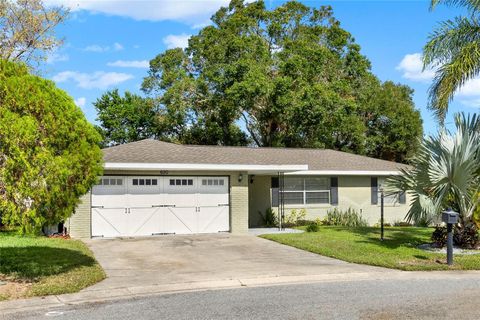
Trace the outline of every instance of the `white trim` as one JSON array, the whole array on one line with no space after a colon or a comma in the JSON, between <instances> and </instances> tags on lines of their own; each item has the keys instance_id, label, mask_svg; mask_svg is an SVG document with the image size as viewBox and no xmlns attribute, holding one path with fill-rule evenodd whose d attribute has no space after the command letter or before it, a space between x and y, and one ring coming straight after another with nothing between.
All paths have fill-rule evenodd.
<instances>
[{"instance_id":1,"label":"white trim","mask_svg":"<svg viewBox=\"0 0 480 320\"><path fill-rule=\"evenodd\" d=\"M185 171L194 171L198 170L211 171L232 171L263 172L271 172L269 173L299 171L308 170L308 165L254 165L232 164L200 164L196 163L192 164L182 163L128 163L106 162L104 165L104 169L113 170L158 170Z\"/></svg>"},{"instance_id":2,"label":"white trim","mask_svg":"<svg viewBox=\"0 0 480 320\"><path fill-rule=\"evenodd\" d=\"M308 170L304 171L300 171L288 172L284 175L315 175L336 176L382 176L399 175L402 173L399 171L376 171L348 170Z\"/></svg>"}]
</instances>

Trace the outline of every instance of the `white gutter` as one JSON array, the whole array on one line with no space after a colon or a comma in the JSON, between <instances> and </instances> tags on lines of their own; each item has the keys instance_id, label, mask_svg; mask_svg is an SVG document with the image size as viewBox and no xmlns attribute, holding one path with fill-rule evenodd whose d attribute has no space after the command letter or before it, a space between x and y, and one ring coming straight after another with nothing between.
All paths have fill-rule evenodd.
<instances>
[{"instance_id":1,"label":"white gutter","mask_svg":"<svg viewBox=\"0 0 480 320\"><path fill-rule=\"evenodd\" d=\"M246 171L254 173L255 172L287 172L308 170L308 165L255 165L233 164L202 164L196 163L192 164L176 163L128 163L106 162L104 165L104 169L111 170L159 170L182 171L194 171L198 170L209 171Z\"/></svg>"},{"instance_id":2,"label":"white gutter","mask_svg":"<svg viewBox=\"0 0 480 320\"><path fill-rule=\"evenodd\" d=\"M341 176L382 176L399 175L402 173L399 171L379 171L381 170L376 171L370 170L372 171L352 170L305 170L307 171L302 171L286 172L285 175L318 175Z\"/></svg>"}]
</instances>

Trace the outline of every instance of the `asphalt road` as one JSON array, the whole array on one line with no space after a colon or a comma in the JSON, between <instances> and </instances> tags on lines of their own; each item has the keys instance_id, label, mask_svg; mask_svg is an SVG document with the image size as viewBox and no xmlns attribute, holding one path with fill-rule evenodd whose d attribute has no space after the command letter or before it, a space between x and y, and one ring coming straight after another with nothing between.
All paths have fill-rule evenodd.
<instances>
[{"instance_id":1,"label":"asphalt road","mask_svg":"<svg viewBox=\"0 0 480 320\"><path fill-rule=\"evenodd\" d=\"M480 319L480 277L474 276L443 281L433 280L379 280L334 282L218 290L160 295L102 303L77 305L54 309L37 310L33 312L4 315L3 319L76 319L81 320L112 319L120 320L127 319L447 319Z\"/></svg>"}]
</instances>

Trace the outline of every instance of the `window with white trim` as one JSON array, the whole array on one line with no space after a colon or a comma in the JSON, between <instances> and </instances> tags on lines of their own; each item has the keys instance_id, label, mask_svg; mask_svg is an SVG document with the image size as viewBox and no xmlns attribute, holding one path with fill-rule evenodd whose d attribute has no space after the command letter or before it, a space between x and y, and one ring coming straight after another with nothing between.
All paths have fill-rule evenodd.
<instances>
[{"instance_id":1,"label":"window with white trim","mask_svg":"<svg viewBox=\"0 0 480 320\"><path fill-rule=\"evenodd\" d=\"M284 203L287 205L301 205L324 204L330 204L330 179L327 177L285 177L283 195L284 193Z\"/></svg>"},{"instance_id":2,"label":"window with white trim","mask_svg":"<svg viewBox=\"0 0 480 320\"><path fill-rule=\"evenodd\" d=\"M224 180L222 179L202 179L202 186L223 186L224 184Z\"/></svg>"},{"instance_id":3,"label":"window with white trim","mask_svg":"<svg viewBox=\"0 0 480 320\"><path fill-rule=\"evenodd\" d=\"M136 179L132 179L132 185L137 186L155 186L158 184L158 180L157 179L145 178L134 178Z\"/></svg>"},{"instance_id":4,"label":"window with white trim","mask_svg":"<svg viewBox=\"0 0 480 320\"><path fill-rule=\"evenodd\" d=\"M395 204L399 203L399 193L389 193L386 191L385 190L384 192L384 204ZM386 179L384 178L378 178L378 204L380 204L381 194L381 188L384 188L384 191L385 189L385 183Z\"/></svg>"},{"instance_id":5,"label":"window with white trim","mask_svg":"<svg viewBox=\"0 0 480 320\"><path fill-rule=\"evenodd\" d=\"M102 186L100 185L107 186L119 186L123 185L123 179L119 178L107 178L104 177L100 178L97 184L97 185Z\"/></svg>"}]
</instances>

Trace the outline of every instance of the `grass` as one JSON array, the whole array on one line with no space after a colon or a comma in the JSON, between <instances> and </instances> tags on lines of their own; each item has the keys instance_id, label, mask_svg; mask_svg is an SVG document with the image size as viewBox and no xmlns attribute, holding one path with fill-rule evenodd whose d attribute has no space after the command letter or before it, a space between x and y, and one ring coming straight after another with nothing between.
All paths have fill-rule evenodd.
<instances>
[{"instance_id":1,"label":"grass","mask_svg":"<svg viewBox=\"0 0 480 320\"><path fill-rule=\"evenodd\" d=\"M380 242L380 228L366 227L361 228L327 227L320 227L319 232L307 232L298 234L274 234L261 236L264 238L301 249L322 255L350 262L410 271L447 270L480 270L480 254L470 255L454 255L454 265L450 267L445 264L446 258L445 254L429 253L416 247L421 244L430 242L430 237L433 229L427 228L403 227L393 227L385 228L385 240Z\"/></svg>"},{"instance_id":2,"label":"grass","mask_svg":"<svg viewBox=\"0 0 480 320\"><path fill-rule=\"evenodd\" d=\"M19 236L12 232L0 232L0 279L6 280L9 285L16 284L23 285L23 289L13 293L0 292L0 300L6 299L68 293L72 293L105 279L105 273L85 244L80 241L39 237Z\"/></svg>"}]
</instances>

